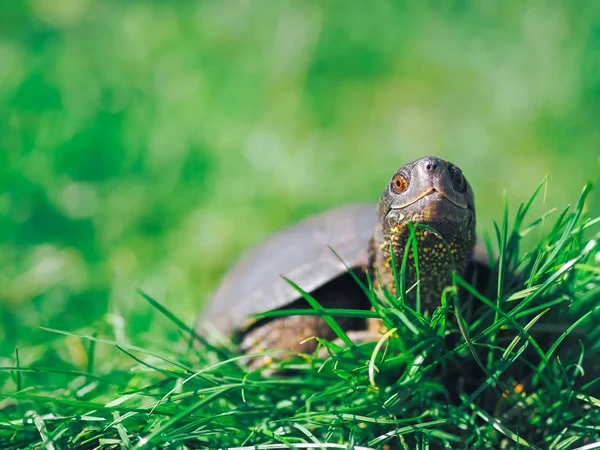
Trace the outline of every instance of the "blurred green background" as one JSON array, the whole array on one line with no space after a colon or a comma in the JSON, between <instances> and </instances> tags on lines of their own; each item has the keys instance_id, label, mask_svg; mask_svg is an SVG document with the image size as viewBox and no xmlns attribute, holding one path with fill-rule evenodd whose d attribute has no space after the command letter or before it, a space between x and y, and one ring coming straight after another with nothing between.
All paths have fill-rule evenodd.
<instances>
[{"instance_id":1,"label":"blurred green background","mask_svg":"<svg viewBox=\"0 0 600 450\"><path fill-rule=\"evenodd\" d=\"M38 328L42 326L71 330L106 331L140 342L162 342L166 323L134 291L140 287L191 324L198 309L222 273L243 249L291 221L348 201L375 201L391 174L405 162L430 153L450 160L462 168L476 192L479 230L492 230L492 220L501 219L504 189L513 208L528 197L546 173L550 179L546 205L538 205L537 212L573 203L585 182L596 176L600 151L600 3L531 1L477 2L240 1L33 0L3 2L0 11L0 360L7 363L18 345L25 363L62 356L85 363L78 347ZM588 208L598 215L600 204L597 191Z\"/></svg>"}]
</instances>

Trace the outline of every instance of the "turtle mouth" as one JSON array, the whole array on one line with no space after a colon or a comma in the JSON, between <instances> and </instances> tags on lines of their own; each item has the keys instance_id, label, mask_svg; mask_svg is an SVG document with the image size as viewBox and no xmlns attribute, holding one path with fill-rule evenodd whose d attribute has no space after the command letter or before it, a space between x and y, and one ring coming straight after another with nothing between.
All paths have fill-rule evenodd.
<instances>
[{"instance_id":1,"label":"turtle mouth","mask_svg":"<svg viewBox=\"0 0 600 450\"><path fill-rule=\"evenodd\" d=\"M458 202L451 197L452 196L445 195L443 191L439 190L434 187L431 187L427 190L413 198L408 199L407 201L400 204L396 203L391 206L391 209L403 209L412 205L419 203L424 200L427 201L442 202L446 201L451 203L455 206L462 209L467 209L468 205L462 202Z\"/></svg>"},{"instance_id":2,"label":"turtle mouth","mask_svg":"<svg viewBox=\"0 0 600 450\"><path fill-rule=\"evenodd\" d=\"M469 216L468 208L454 202L433 187L426 192L413 199L409 202L402 204L401 206L395 205L390 209L387 215L388 224L402 224L407 222L411 222L417 224L427 224L445 229L446 225L462 222Z\"/></svg>"}]
</instances>

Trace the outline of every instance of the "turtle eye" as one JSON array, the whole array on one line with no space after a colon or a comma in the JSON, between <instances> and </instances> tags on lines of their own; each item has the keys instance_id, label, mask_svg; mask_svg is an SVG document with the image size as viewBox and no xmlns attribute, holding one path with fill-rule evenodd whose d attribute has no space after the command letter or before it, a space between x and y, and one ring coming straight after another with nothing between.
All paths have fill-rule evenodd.
<instances>
[{"instance_id":1,"label":"turtle eye","mask_svg":"<svg viewBox=\"0 0 600 450\"><path fill-rule=\"evenodd\" d=\"M391 187L394 192L396 193L400 193L406 190L408 186L408 182L407 182L406 178L399 174L396 174L393 178L391 183Z\"/></svg>"},{"instance_id":2,"label":"turtle eye","mask_svg":"<svg viewBox=\"0 0 600 450\"><path fill-rule=\"evenodd\" d=\"M453 171L452 178L452 183L455 190L459 192L463 192L466 188L466 184L465 179L460 170L456 169Z\"/></svg>"}]
</instances>

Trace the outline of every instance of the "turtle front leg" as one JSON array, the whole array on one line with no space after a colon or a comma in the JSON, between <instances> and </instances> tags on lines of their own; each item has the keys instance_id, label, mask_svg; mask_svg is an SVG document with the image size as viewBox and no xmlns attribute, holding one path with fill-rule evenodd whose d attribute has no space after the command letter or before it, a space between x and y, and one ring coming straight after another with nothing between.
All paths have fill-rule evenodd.
<instances>
[{"instance_id":1,"label":"turtle front leg","mask_svg":"<svg viewBox=\"0 0 600 450\"><path fill-rule=\"evenodd\" d=\"M281 350L281 353L266 355L259 355L248 359L248 367L253 370L259 369L268 365L275 360L284 360L296 357L298 353L312 354L319 343L310 337L317 337L328 340L336 339L336 335L322 317L316 316L303 316L297 315L275 319L251 329L244 336L239 348L243 353L250 354L260 353L269 350ZM345 329L349 328L348 318L339 318L338 323Z\"/></svg>"}]
</instances>

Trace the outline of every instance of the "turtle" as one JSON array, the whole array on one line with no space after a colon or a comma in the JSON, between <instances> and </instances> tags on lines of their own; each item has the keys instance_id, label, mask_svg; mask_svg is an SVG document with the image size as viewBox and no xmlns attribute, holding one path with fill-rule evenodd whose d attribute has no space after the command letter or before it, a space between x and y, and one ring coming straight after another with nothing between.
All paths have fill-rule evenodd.
<instances>
[{"instance_id":1,"label":"turtle","mask_svg":"<svg viewBox=\"0 0 600 450\"><path fill-rule=\"evenodd\" d=\"M269 237L242 256L224 276L199 316L196 328L199 334L211 327L235 338L244 354L270 349L289 350L293 352L312 353L318 344L313 336L334 341L336 335L321 316L293 315L283 317L255 319L251 315L268 310L310 308L305 299L284 277L312 295L325 308L371 309L371 302L347 268L364 281L368 273L378 289L385 288L395 296L398 292L392 267L400 267L409 234L409 223L414 224L417 243L420 296L422 307L432 309L439 304L442 290L451 283L451 275L454 270L465 277L487 264L487 257L481 243L476 246L474 194L460 168L450 162L429 155L403 165L391 176L376 204L353 204L337 207L293 224ZM382 323L373 319L336 317L336 321L350 335L376 337ZM408 258L406 270L406 288L417 282L414 258ZM414 288L408 295L408 301L414 301Z\"/></svg>"}]
</instances>

